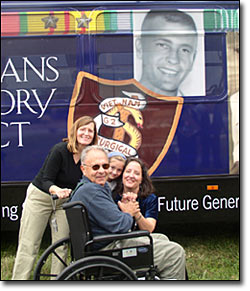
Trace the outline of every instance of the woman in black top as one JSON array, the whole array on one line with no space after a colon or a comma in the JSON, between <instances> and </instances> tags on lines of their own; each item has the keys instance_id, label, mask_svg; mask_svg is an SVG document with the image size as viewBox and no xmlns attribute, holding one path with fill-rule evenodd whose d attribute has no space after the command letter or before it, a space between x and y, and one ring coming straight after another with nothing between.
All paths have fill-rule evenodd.
<instances>
[{"instance_id":1,"label":"woman in black top","mask_svg":"<svg viewBox=\"0 0 250 291\"><path fill-rule=\"evenodd\" d=\"M85 116L78 119L73 125L70 131L69 137L54 146L50 151L42 167L37 175L27 189L27 195L24 203L19 234L19 243L14 267L13 271L12 280L28 280L34 264L46 226L50 221L52 239L52 243L60 239L68 236L69 230L65 213L61 206L69 196L71 192L76 186L82 176L80 168L80 156L83 149L87 146L97 144L98 139L96 127L94 120L90 116ZM63 266L57 262L52 262L51 273L58 273L62 270ZM54 202L51 197L55 193L60 199ZM67 256L67 250L63 249L61 253Z\"/></svg>"}]
</instances>

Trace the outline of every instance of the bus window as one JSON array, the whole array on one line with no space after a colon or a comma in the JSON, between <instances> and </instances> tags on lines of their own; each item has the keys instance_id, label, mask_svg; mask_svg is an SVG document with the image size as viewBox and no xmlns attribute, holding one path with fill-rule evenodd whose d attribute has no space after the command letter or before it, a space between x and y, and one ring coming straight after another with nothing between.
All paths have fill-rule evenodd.
<instances>
[{"instance_id":1,"label":"bus window","mask_svg":"<svg viewBox=\"0 0 250 291\"><path fill-rule=\"evenodd\" d=\"M227 33L227 55L228 69L227 73L228 83L228 93L229 99L228 103L229 121L229 146L230 174L239 174L239 106L240 108L239 101L239 31L232 31Z\"/></svg>"}]
</instances>

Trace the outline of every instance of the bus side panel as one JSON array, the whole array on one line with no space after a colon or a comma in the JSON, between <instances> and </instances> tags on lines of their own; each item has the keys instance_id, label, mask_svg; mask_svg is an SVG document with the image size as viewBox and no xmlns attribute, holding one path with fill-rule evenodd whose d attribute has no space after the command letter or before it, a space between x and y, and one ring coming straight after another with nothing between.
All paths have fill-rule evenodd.
<instances>
[{"instance_id":1,"label":"bus side panel","mask_svg":"<svg viewBox=\"0 0 250 291\"><path fill-rule=\"evenodd\" d=\"M76 74L77 52L77 43L75 35L74 37L24 37L6 38L2 39L1 48L2 52L1 56L2 64L1 68L2 78L1 103L1 113L2 117L1 122L1 175L2 182L27 181L31 181L39 170L50 148L56 143L61 141L63 137L67 137L67 117L70 99Z\"/></svg>"},{"instance_id":2,"label":"bus side panel","mask_svg":"<svg viewBox=\"0 0 250 291\"><path fill-rule=\"evenodd\" d=\"M154 185L158 195L159 209L159 219L158 228L164 232L167 231L168 226L175 224L181 225L186 224L198 224L220 222L232 223L237 224L240 220L240 203L238 194L239 188L239 182L238 177L218 177L185 179L179 180L174 179L166 181L154 180Z\"/></svg>"},{"instance_id":3,"label":"bus side panel","mask_svg":"<svg viewBox=\"0 0 250 291\"><path fill-rule=\"evenodd\" d=\"M24 202L28 185L25 184L21 185L17 185L13 184L11 185L7 185L1 186L1 210L2 214L1 219L1 231L18 231L19 228L22 211L22 206Z\"/></svg>"},{"instance_id":4,"label":"bus side panel","mask_svg":"<svg viewBox=\"0 0 250 291\"><path fill-rule=\"evenodd\" d=\"M3 25L5 35L1 39L1 141L2 222L3 229L17 230L27 187L41 167L52 146L66 137L73 122L82 115L92 115L98 124L99 144L110 150L117 150L129 155L138 155L147 162L159 199L159 227L164 230L168 223L224 221L239 220L239 179L231 169L234 162L233 132L239 128L232 123L232 105L239 108L239 100L231 97L239 92L237 51L239 47L236 41L238 14L235 4L215 9L185 4L182 8L195 18L199 29L198 34L199 44L192 74L186 85L192 84L188 94L177 92L176 96L165 96L149 90L137 80L140 65L136 45L139 29L136 21L148 12L149 4L138 3L137 9L124 10L98 9L90 11L85 7L78 7L81 11L63 9L58 6L49 18L44 17L47 12L42 11L43 19L57 20L58 27L43 28L45 24L38 13L30 11L5 15L4 22L11 15L10 23L25 19L19 31L11 32L12 27ZM182 7L177 2L170 7L167 2L161 5L161 11ZM125 123L131 129L119 136L117 128L124 127ZM152 1L152 5L155 10L159 8ZM128 117L120 120L122 114ZM128 107L132 108L128 116ZM200 86L200 92L195 89Z\"/></svg>"}]
</instances>

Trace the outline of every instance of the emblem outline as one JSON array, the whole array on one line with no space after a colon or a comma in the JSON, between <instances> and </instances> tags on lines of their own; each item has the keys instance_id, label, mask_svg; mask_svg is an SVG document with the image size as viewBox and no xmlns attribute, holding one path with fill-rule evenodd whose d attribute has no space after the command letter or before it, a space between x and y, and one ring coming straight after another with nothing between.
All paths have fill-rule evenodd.
<instances>
[{"instance_id":1,"label":"emblem outline","mask_svg":"<svg viewBox=\"0 0 250 291\"><path fill-rule=\"evenodd\" d=\"M67 129L68 133L72 126L75 109L76 102L78 97L83 79L86 78L90 79L104 85L128 85L132 84L139 88L143 92L148 95L157 99L167 101L177 102L177 104L173 120L173 123L167 138L164 144L162 149L151 166L148 170L148 174L151 176L158 167L161 162L167 153L175 135L181 114L184 102L184 98L179 96L165 96L154 92L148 89L142 85L136 80L132 78L124 80L112 80L101 78L92 74L82 71L80 71L77 76L74 87L69 107L68 117L67 124Z\"/></svg>"}]
</instances>

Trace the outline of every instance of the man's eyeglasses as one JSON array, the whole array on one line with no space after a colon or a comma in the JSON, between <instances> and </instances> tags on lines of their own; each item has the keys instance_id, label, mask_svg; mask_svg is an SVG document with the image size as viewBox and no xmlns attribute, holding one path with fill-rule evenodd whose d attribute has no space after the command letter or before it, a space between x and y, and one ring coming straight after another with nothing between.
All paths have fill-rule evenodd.
<instances>
[{"instance_id":1,"label":"man's eyeglasses","mask_svg":"<svg viewBox=\"0 0 250 291\"><path fill-rule=\"evenodd\" d=\"M100 165L96 164L92 166L90 165L82 164L85 166L90 167L95 171L99 170L101 166L104 170L107 170L108 169L110 165L108 164L104 164Z\"/></svg>"}]
</instances>

